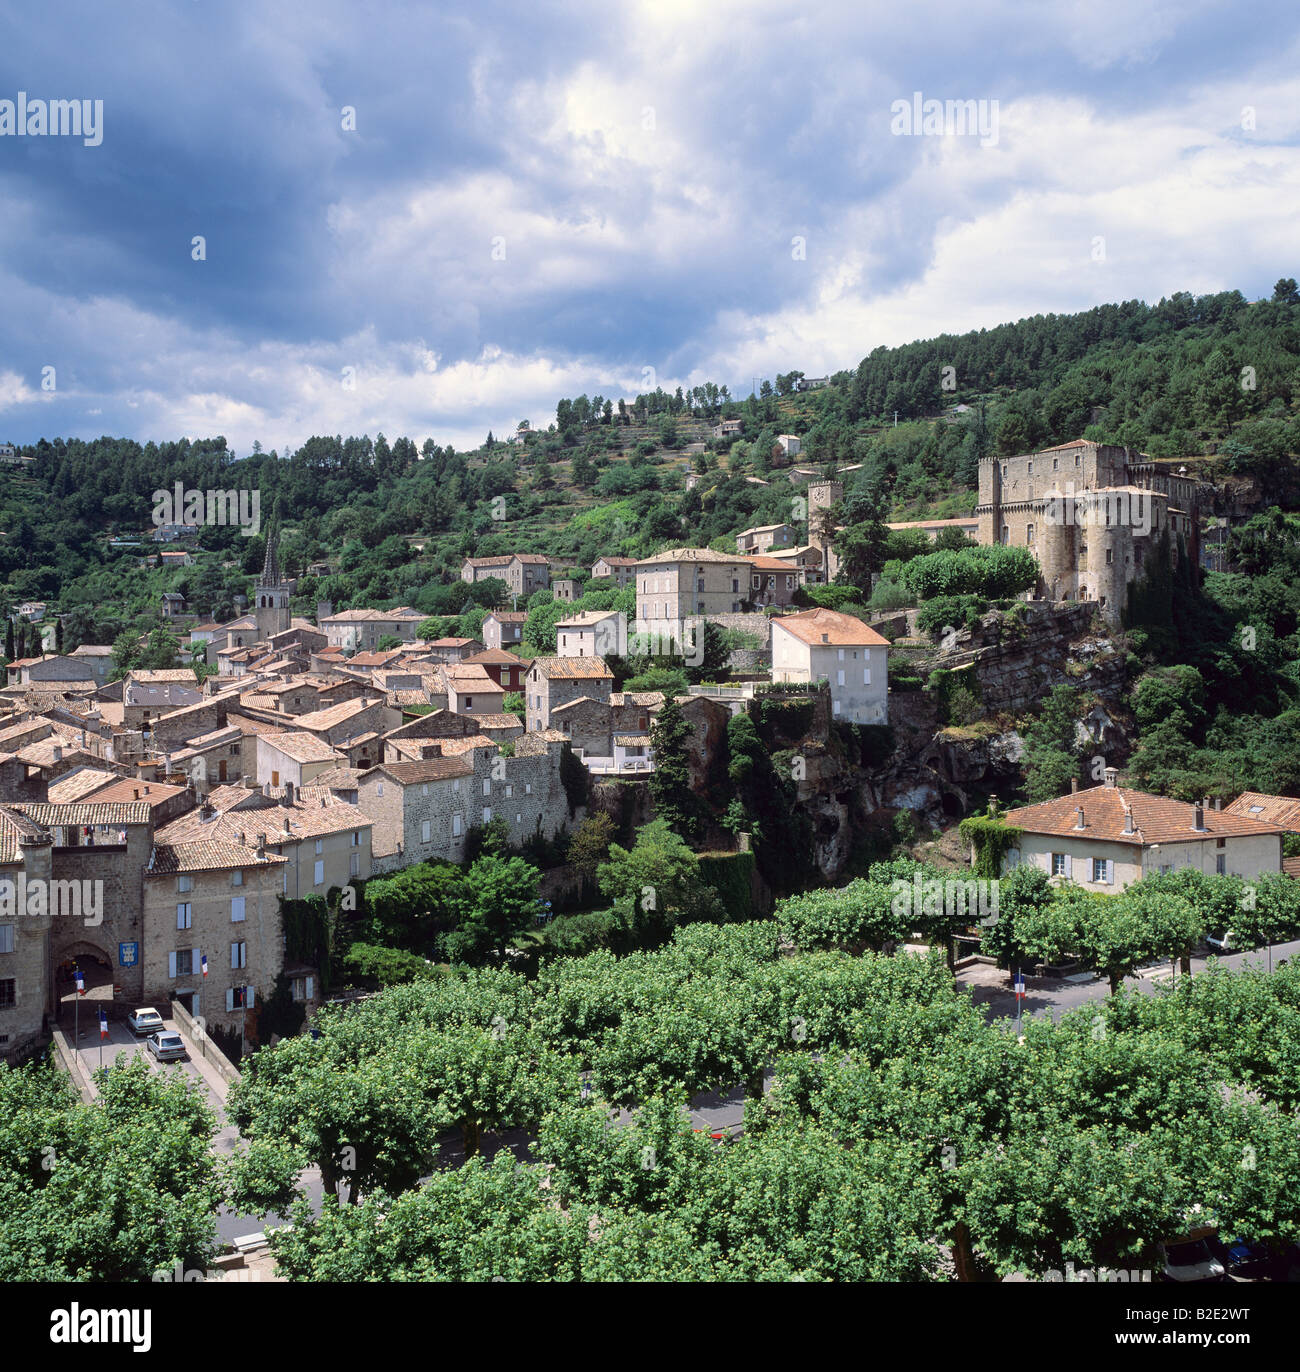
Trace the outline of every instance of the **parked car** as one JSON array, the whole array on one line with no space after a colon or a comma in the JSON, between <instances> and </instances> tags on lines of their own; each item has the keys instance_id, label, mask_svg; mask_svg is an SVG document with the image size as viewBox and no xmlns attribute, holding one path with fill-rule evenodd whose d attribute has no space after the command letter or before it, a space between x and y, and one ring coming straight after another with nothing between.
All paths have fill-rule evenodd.
<instances>
[{"instance_id":1,"label":"parked car","mask_svg":"<svg viewBox=\"0 0 1300 1372\"><path fill-rule=\"evenodd\" d=\"M128 1025L137 1036L155 1033L164 1029L164 1020L153 1007L139 1007L128 1015Z\"/></svg>"},{"instance_id":2,"label":"parked car","mask_svg":"<svg viewBox=\"0 0 1300 1372\"><path fill-rule=\"evenodd\" d=\"M187 1058L188 1054L184 1039L179 1033L168 1031L152 1034L146 1040L146 1047L158 1061L162 1061Z\"/></svg>"},{"instance_id":3,"label":"parked car","mask_svg":"<svg viewBox=\"0 0 1300 1372\"><path fill-rule=\"evenodd\" d=\"M1232 940L1232 932L1229 928L1219 931L1210 931L1205 936L1205 941L1208 946L1219 953L1228 953L1236 950Z\"/></svg>"},{"instance_id":4,"label":"parked car","mask_svg":"<svg viewBox=\"0 0 1300 1372\"><path fill-rule=\"evenodd\" d=\"M1226 1274L1224 1266L1212 1253L1205 1238L1158 1244L1158 1254L1163 1267L1162 1276L1164 1280L1181 1283L1216 1282L1225 1280Z\"/></svg>"},{"instance_id":5,"label":"parked car","mask_svg":"<svg viewBox=\"0 0 1300 1372\"><path fill-rule=\"evenodd\" d=\"M1269 1265L1271 1255L1263 1247L1240 1238L1227 1240L1212 1237L1208 1242L1211 1251L1230 1276L1251 1276L1263 1273Z\"/></svg>"}]
</instances>

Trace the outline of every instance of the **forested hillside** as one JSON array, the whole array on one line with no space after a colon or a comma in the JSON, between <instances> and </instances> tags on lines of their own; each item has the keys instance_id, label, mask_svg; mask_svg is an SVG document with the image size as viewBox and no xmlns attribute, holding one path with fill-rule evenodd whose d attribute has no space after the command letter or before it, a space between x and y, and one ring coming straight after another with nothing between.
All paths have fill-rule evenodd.
<instances>
[{"instance_id":1,"label":"forested hillside","mask_svg":"<svg viewBox=\"0 0 1300 1372\"><path fill-rule=\"evenodd\" d=\"M799 371L784 373L742 402L714 383L615 402L600 396L558 399L555 423L516 445L489 439L472 453L385 437L314 437L292 454L231 452L224 438L139 443L132 439L45 440L21 450L32 462L0 470L0 600L46 599L73 632L68 644L153 623L162 590L180 590L196 615L224 617L260 566L263 542L234 528L204 528L193 566L162 569L148 540L157 488L259 490L263 525L276 513L284 529L281 564L300 577L296 607L410 604L428 614L457 614L465 604L456 573L462 557L517 550L549 553L588 567L602 553L643 556L675 542L732 547L738 529L799 518L798 491L785 480L776 435L800 436L802 466L861 465L849 479L844 523L972 509L979 457L991 451L1022 451L1086 434L1172 458L1210 456L1208 474L1254 475L1271 491L1288 489L1300 443L1300 298L1294 280L1283 280L1268 301L1248 303L1239 292L1102 306L1076 315L1050 315L873 352L820 390L798 392ZM714 438L714 424L731 416L742 421L741 433ZM302 576L311 561L330 559L330 575ZM884 564L880 548L868 565L853 561L854 576ZM113 537L145 546L111 547Z\"/></svg>"}]
</instances>

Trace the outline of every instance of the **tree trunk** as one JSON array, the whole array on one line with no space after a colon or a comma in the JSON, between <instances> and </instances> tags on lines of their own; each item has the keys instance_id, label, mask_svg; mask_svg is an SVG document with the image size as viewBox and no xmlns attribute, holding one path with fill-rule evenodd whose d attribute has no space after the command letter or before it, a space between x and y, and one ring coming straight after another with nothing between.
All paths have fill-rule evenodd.
<instances>
[{"instance_id":1,"label":"tree trunk","mask_svg":"<svg viewBox=\"0 0 1300 1372\"><path fill-rule=\"evenodd\" d=\"M1191 955L1190 950L1184 950L1180 957L1180 971L1183 976L1191 976Z\"/></svg>"},{"instance_id":2,"label":"tree trunk","mask_svg":"<svg viewBox=\"0 0 1300 1372\"><path fill-rule=\"evenodd\" d=\"M968 1226L963 1222L959 1222L954 1227L951 1234L952 1250L958 1281L967 1282L978 1281L978 1276Z\"/></svg>"},{"instance_id":3,"label":"tree trunk","mask_svg":"<svg viewBox=\"0 0 1300 1372\"><path fill-rule=\"evenodd\" d=\"M1109 978L1110 994L1115 995L1118 991L1123 978L1123 974L1118 972L1112 972L1108 974Z\"/></svg>"},{"instance_id":4,"label":"tree trunk","mask_svg":"<svg viewBox=\"0 0 1300 1372\"><path fill-rule=\"evenodd\" d=\"M481 1122L476 1118L467 1118L462 1121L461 1127L463 1143L466 1159L478 1154L480 1146L481 1134Z\"/></svg>"}]
</instances>

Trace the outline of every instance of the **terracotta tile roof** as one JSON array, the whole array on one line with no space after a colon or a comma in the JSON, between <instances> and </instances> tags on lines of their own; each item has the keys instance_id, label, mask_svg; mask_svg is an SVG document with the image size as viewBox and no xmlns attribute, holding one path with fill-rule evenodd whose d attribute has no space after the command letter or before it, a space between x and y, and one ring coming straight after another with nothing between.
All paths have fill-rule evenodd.
<instances>
[{"instance_id":1,"label":"terracotta tile roof","mask_svg":"<svg viewBox=\"0 0 1300 1372\"><path fill-rule=\"evenodd\" d=\"M597 706L604 711L609 712L612 706L612 698L609 702L597 700L592 697L583 695L554 708L551 712L553 718L563 713L575 711L585 706Z\"/></svg>"},{"instance_id":2,"label":"terracotta tile roof","mask_svg":"<svg viewBox=\"0 0 1300 1372\"><path fill-rule=\"evenodd\" d=\"M598 563L603 562L608 565L622 567L630 567L636 565L636 559L620 556L603 556L595 560Z\"/></svg>"},{"instance_id":3,"label":"terracotta tile roof","mask_svg":"<svg viewBox=\"0 0 1300 1372\"><path fill-rule=\"evenodd\" d=\"M9 808L19 811L35 824L47 829L52 827L117 826L128 824L150 824L152 820L151 804L141 801L100 803L94 799L90 801L67 804L12 802Z\"/></svg>"},{"instance_id":4,"label":"terracotta tile roof","mask_svg":"<svg viewBox=\"0 0 1300 1372\"><path fill-rule=\"evenodd\" d=\"M355 790L360 777L364 775L365 771L347 766L339 766L317 775L313 779L310 787L303 787L304 792L329 789L346 790Z\"/></svg>"},{"instance_id":5,"label":"terracotta tile roof","mask_svg":"<svg viewBox=\"0 0 1300 1372\"><path fill-rule=\"evenodd\" d=\"M1295 857L1288 857L1283 859L1283 870L1287 875L1300 880L1300 856Z\"/></svg>"},{"instance_id":6,"label":"terracotta tile roof","mask_svg":"<svg viewBox=\"0 0 1300 1372\"><path fill-rule=\"evenodd\" d=\"M790 568L785 561L764 554L751 556L746 559L754 570L763 571L789 572Z\"/></svg>"},{"instance_id":7,"label":"terracotta tile roof","mask_svg":"<svg viewBox=\"0 0 1300 1372\"><path fill-rule=\"evenodd\" d=\"M696 562L723 563L740 565L745 563L746 558L737 554L724 554L708 548L677 548L664 551L651 557L639 559L634 565L639 566L651 566L667 562Z\"/></svg>"},{"instance_id":8,"label":"terracotta tile roof","mask_svg":"<svg viewBox=\"0 0 1300 1372\"><path fill-rule=\"evenodd\" d=\"M124 778L115 777L112 783L93 793L93 799L96 804L108 802L140 802L151 808L163 804L177 796L185 794L186 787L151 781L147 782L130 777Z\"/></svg>"},{"instance_id":9,"label":"terracotta tile roof","mask_svg":"<svg viewBox=\"0 0 1300 1372\"><path fill-rule=\"evenodd\" d=\"M823 608L811 610L772 619L773 629L779 626L804 643L814 647L826 645L837 646L888 646L888 640L852 616Z\"/></svg>"},{"instance_id":10,"label":"terracotta tile roof","mask_svg":"<svg viewBox=\"0 0 1300 1372\"><path fill-rule=\"evenodd\" d=\"M337 760L339 755L335 749L311 733L295 731L286 731L279 733L264 733L260 735L268 744L296 762L303 763Z\"/></svg>"},{"instance_id":11,"label":"terracotta tile roof","mask_svg":"<svg viewBox=\"0 0 1300 1372\"><path fill-rule=\"evenodd\" d=\"M54 804L68 804L75 803L118 779L119 774L100 770L92 767L83 767L60 777L48 786L48 801Z\"/></svg>"},{"instance_id":12,"label":"terracotta tile roof","mask_svg":"<svg viewBox=\"0 0 1300 1372\"><path fill-rule=\"evenodd\" d=\"M613 610L605 610L603 611L585 611L556 623L555 628L575 628L579 629L591 627L605 620L616 617L620 612Z\"/></svg>"},{"instance_id":13,"label":"terracotta tile roof","mask_svg":"<svg viewBox=\"0 0 1300 1372\"><path fill-rule=\"evenodd\" d=\"M653 708L659 708L664 704L666 697L664 692L658 691L650 692L612 692L610 698L610 705L619 707L634 706Z\"/></svg>"},{"instance_id":14,"label":"terracotta tile roof","mask_svg":"<svg viewBox=\"0 0 1300 1372\"><path fill-rule=\"evenodd\" d=\"M1203 830L1194 829L1195 805L1119 787L1101 785L1009 812L1005 817L1008 824L1031 833L1128 843L1141 846L1203 840L1207 838L1275 834L1286 832L1280 826L1258 819L1203 808ZM1085 829L1077 828L1078 809L1084 810ZM1132 811L1132 831L1126 833L1126 817Z\"/></svg>"},{"instance_id":15,"label":"terracotta tile roof","mask_svg":"<svg viewBox=\"0 0 1300 1372\"><path fill-rule=\"evenodd\" d=\"M364 774L366 780L378 774L385 775L404 786L473 775L473 766L459 757L438 756L412 761L380 764Z\"/></svg>"},{"instance_id":16,"label":"terracotta tile roof","mask_svg":"<svg viewBox=\"0 0 1300 1372\"><path fill-rule=\"evenodd\" d=\"M435 742L441 744L443 756L458 756L484 748L498 749L498 742L482 734L475 734L460 738L448 738L433 740L419 740L424 743ZM515 740L516 746L520 740Z\"/></svg>"},{"instance_id":17,"label":"terracotta tile roof","mask_svg":"<svg viewBox=\"0 0 1300 1372\"><path fill-rule=\"evenodd\" d=\"M480 689L484 691L498 691L502 690L481 664L457 663L447 665L443 670L444 677L457 685L459 689Z\"/></svg>"},{"instance_id":18,"label":"terracotta tile roof","mask_svg":"<svg viewBox=\"0 0 1300 1372\"><path fill-rule=\"evenodd\" d=\"M346 722L365 709L384 702L373 697L362 696L347 700L321 710L297 716L296 722L300 730L324 730Z\"/></svg>"},{"instance_id":19,"label":"terracotta tile roof","mask_svg":"<svg viewBox=\"0 0 1300 1372\"><path fill-rule=\"evenodd\" d=\"M357 808L336 798L323 788L313 787L311 796L304 794L289 806L278 800L262 808L250 811L236 810L204 817L200 810L171 822L155 836L159 843L174 846L213 840L234 846L238 845L237 833L243 832L246 843L255 846L257 833L265 833L268 848L336 833L371 828L372 820Z\"/></svg>"},{"instance_id":20,"label":"terracotta tile roof","mask_svg":"<svg viewBox=\"0 0 1300 1372\"><path fill-rule=\"evenodd\" d=\"M601 657L556 657L546 656L536 658L529 670L535 669L546 679L587 680L612 679L612 673Z\"/></svg>"},{"instance_id":21,"label":"terracotta tile roof","mask_svg":"<svg viewBox=\"0 0 1300 1372\"><path fill-rule=\"evenodd\" d=\"M646 747L651 744L651 736L644 734L632 734L628 735L615 735L613 741L616 745L625 747L634 746Z\"/></svg>"},{"instance_id":22,"label":"terracotta tile roof","mask_svg":"<svg viewBox=\"0 0 1300 1372\"><path fill-rule=\"evenodd\" d=\"M1260 819L1300 833L1300 799L1252 792L1245 792L1226 807L1223 813L1239 815L1249 819Z\"/></svg>"},{"instance_id":23,"label":"terracotta tile roof","mask_svg":"<svg viewBox=\"0 0 1300 1372\"><path fill-rule=\"evenodd\" d=\"M464 659L462 665L481 665L524 666L523 659L514 654L502 649L485 649Z\"/></svg>"},{"instance_id":24,"label":"terracotta tile roof","mask_svg":"<svg viewBox=\"0 0 1300 1372\"><path fill-rule=\"evenodd\" d=\"M145 869L145 877L169 876L180 873L249 868L266 868L284 864L287 859L266 851L259 858L255 848L256 839L253 835L250 846L243 846L230 842L214 840L191 841L178 844L156 844L151 855L150 865Z\"/></svg>"},{"instance_id":25,"label":"terracotta tile roof","mask_svg":"<svg viewBox=\"0 0 1300 1372\"><path fill-rule=\"evenodd\" d=\"M548 564L548 559L542 555L516 553L512 554L473 558L467 558L462 565L470 565L476 567L483 567L506 566L516 560L524 564Z\"/></svg>"},{"instance_id":26,"label":"terracotta tile roof","mask_svg":"<svg viewBox=\"0 0 1300 1372\"><path fill-rule=\"evenodd\" d=\"M184 683L197 686L197 677L193 669L164 669L162 670L135 670L128 673L128 680L146 684Z\"/></svg>"},{"instance_id":27,"label":"terracotta tile roof","mask_svg":"<svg viewBox=\"0 0 1300 1372\"><path fill-rule=\"evenodd\" d=\"M501 624L512 623L524 623L527 618L527 612L508 611L491 611L485 618L485 623L488 618L494 619Z\"/></svg>"}]
</instances>

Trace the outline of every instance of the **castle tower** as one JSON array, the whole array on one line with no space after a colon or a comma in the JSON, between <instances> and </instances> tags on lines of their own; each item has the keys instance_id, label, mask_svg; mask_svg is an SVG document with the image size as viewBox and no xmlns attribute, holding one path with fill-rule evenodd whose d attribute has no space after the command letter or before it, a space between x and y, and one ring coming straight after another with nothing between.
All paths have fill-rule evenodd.
<instances>
[{"instance_id":1,"label":"castle tower","mask_svg":"<svg viewBox=\"0 0 1300 1372\"><path fill-rule=\"evenodd\" d=\"M823 557L823 568L828 582L838 573L838 559L832 548L832 536L823 514L844 498L844 484L837 480L820 480L809 484L807 497L808 539L810 545L819 549Z\"/></svg>"},{"instance_id":2,"label":"castle tower","mask_svg":"<svg viewBox=\"0 0 1300 1372\"><path fill-rule=\"evenodd\" d=\"M283 578L278 559L279 526L273 521L267 532L266 549L263 571L255 586L253 600L253 611L257 624L257 639L261 641L290 628L290 583Z\"/></svg>"}]
</instances>

